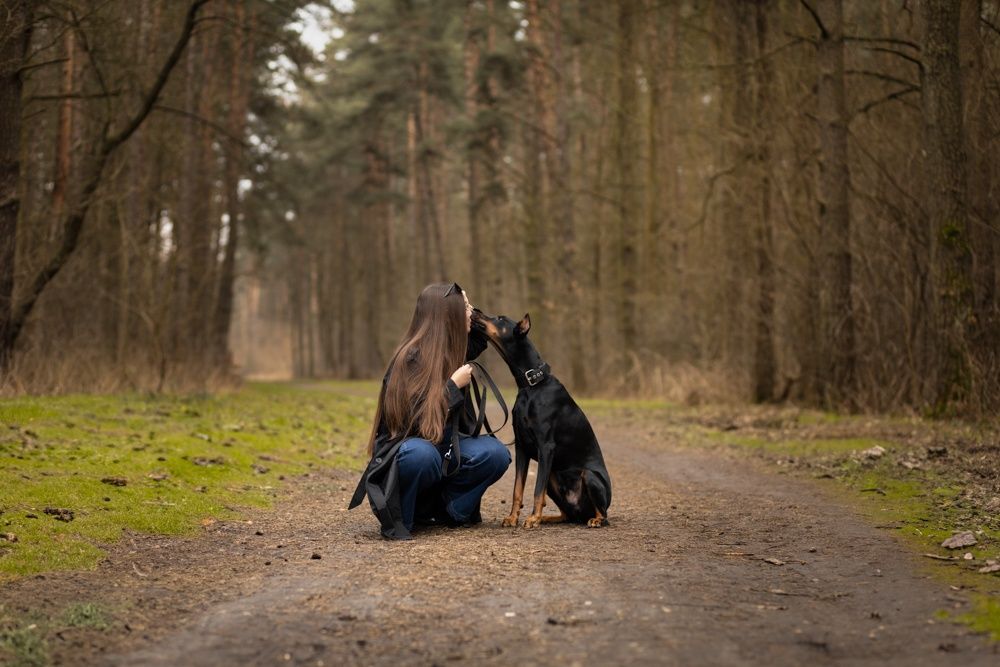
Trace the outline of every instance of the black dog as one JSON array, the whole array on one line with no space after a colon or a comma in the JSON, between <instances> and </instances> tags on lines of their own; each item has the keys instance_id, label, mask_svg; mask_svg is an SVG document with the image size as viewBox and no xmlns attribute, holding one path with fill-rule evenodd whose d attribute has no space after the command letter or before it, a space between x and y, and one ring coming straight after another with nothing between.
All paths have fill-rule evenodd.
<instances>
[{"instance_id":1,"label":"black dog","mask_svg":"<svg viewBox=\"0 0 1000 667\"><path fill-rule=\"evenodd\" d=\"M538 463L533 512L525 519L524 527L529 528L544 522L569 521L595 527L607 524L607 510L611 502L611 483L600 448L588 419L527 338L531 323L528 314L517 323L504 316L490 317L477 311L472 315L473 326L485 333L509 366L519 389L513 409L516 460L515 465L516 474L511 513L502 522L502 526L516 526L522 506L524 487L530 460L535 459ZM560 517L542 517L546 491L561 511Z\"/></svg>"}]
</instances>

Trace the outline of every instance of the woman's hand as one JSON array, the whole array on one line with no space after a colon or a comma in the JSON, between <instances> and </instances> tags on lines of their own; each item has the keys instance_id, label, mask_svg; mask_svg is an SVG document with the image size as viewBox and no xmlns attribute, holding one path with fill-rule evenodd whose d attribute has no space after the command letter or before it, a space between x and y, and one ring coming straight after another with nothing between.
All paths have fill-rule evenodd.
<instances>
[{"instance_id":1,"label":"woman's hand","mask_svg":"<svg viewBox=\"0 0 1000 667\"><path fill-rule=\"evenodd\" d=\"M469 384L472 376L473 368L470 364L465 364L460 367L452 374L451 379L458 388L463 388Z\"/></svg>"}]
</instances>

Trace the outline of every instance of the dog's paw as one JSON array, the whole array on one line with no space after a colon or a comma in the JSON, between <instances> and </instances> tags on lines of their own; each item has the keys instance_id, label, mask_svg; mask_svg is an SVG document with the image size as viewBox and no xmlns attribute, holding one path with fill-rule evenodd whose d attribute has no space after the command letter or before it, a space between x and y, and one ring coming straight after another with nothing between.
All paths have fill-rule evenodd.
<instances>
[{"instance_id":1,"label":"dog's paw","mask_svg":"<svg viewBox=\"0 0 1000 667\"><path fill-rule=\"evenodd\" d=\"M593 528L597 527L601 527L607 524L607 520L601 517L595 517L588 520L587 526Z\"/></svg>"},{"instance_id":2,"label":"dog's paw","mask_svg":"<svg viewBox=\"0 0 1000 667\"><path fill-rule=\"evenodd\" d=\"M526 528L535 528L541 524L541 517L536 515L531 515L524 520L523 527Z\"/></svg>"},{"instance_id":3,"label":"dog's paw","mask_svg":"<svg viewBox=\"0 0 1000 667\"><path fill-rule=\"evenodd\" d=\"M518 516L509 515L502 520L501 525L503 527L516 527L518 523Z\"/></svg>"}]
</instances>

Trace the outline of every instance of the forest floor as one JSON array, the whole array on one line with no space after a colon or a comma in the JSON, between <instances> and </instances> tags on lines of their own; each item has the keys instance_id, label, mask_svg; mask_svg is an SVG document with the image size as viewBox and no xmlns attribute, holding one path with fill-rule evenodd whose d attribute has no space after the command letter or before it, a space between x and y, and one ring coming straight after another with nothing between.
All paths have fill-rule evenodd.
<instances>
[{"instance_id":1,"label":"forest floor","mask_svg":"<svg viewBox=\"0 0 1000 667\"><path fill-rule=\"evenodd\" d=\"M384 542L367 507L345 511L361 462L333 455L299 463L291 460L270 506L246 503L193 523L193 532L159 536L128 527L119 540L103 543L93 568L31 573L30 563L0 585L0 664L132 665L537 664L799 665L803 664L996 665L1000 659L1000 625L1000 576L978 571L1000 555L995 508L996 431L905 420L844 418L792 409L679 408L653 402L585 401L615 485L609 526L595 529L558 523L529 530L499 526L509 509L512 469L483 499L483 523L470 528L427 528L409 542ZM310 420L371 395L372 385L321 384L268 394L302 406ZM971 530L978 543L955 551L939 547L941 540L960 528ZM299 439L327 453L337 450L305 418ZM214 456L224 440L208 431L186 443ZM8 494L0 520L27 511ZM355 440L365 420L356 416L342 426ZM259 404L260 428L280 433ZM155 412L167 422L178 410L161 406ZM211 421L211 410L182 408ZM178 464L173 479L184 479L186 468ZM173 448L159 449L170 464ZM44 424L31 428L43 440ZM144 412L133 402L130 415Z\"/></svg>"}]
</instances>

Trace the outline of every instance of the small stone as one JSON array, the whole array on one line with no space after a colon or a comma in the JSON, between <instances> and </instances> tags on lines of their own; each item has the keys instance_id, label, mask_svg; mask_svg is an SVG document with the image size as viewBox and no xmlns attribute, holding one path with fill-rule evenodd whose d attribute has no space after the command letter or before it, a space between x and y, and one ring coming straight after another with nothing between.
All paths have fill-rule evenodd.
<instances>
[{"instance_id":1,"label":"small stone","mask_svg":"<svg viewBox=\"0 0 1000 667\"><path fill-rule=\"evenodd\" d=\"M18 542L18 537L13 533L0 533L0 538L8 542L14 543Z\"/></svg>"},{"instance_id":2,"label":"small stone","mask_svg":"<svg viewBox=\"0 0 1000 667\"><path fill-rule=\"evenodd\" d=\"M989 564L979 569L978 572L983 573L991 573L1000 572L1000 564L993 563L995 564Z\"/></svg>"},{"instance_id":3,"label":"small stone","mask_svg":"<svg viewBox=\"0 0 1000 667\"><path fill-rule=\"evenodd\" d=\"M977 540L974 534L970 531L962 531L955 534L941 543L942 548L955 549L971 546L977 544Z\"/></svg>"},{"instance_id":4,"label":"small stone","mask_svg":"<svg viewBox=\"0 0 1000 667\"><path fill-rule=\"evenodd\" d=\"M259 536L263 536L264 534L264 532L263 531L258 529L258 530L255 531L255 535Z\"/></svg>"},{"instance_id":5,"label":"small stone","mask_svg":"<svg viewBox=\"0 0 1000 667\"><path fill-rule=\"evenodd\" d=\"M885 448L878 445L870 448L862 451L861 454L862 457L868 459L876 459L880 458L884 456L886 452Z\"/></svg>"},{"instance_id":6,"label":"small stone","mask_svg":"<svg viewBox=\"0 0 1000 667\"><path fill-rule=\"evenodd\" d=\"M316 560L318 560L322 558L322 557L319 553L315 553L315 552L311 555L311 559Z\"/></svg>"}]
</instances>

